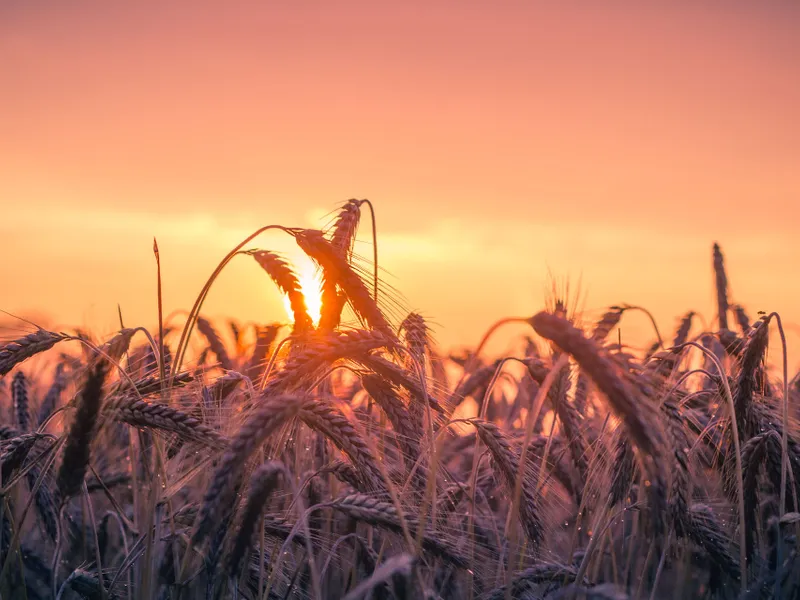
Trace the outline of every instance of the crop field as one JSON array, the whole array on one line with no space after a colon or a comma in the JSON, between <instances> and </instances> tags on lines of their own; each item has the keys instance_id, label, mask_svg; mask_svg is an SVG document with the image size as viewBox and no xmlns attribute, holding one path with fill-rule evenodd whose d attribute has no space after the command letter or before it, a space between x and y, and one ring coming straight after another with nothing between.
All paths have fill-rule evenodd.
<instances>
[{"instance_id":1,"label":"crop field","mask_svg":"<svg viewBox=\"0 0 800 600\"><path fill-rule=\"evenodd\" d=\"M598 322L586 322L567 293L554 292L526 316L485 323L486 336L467 353L447 355L434 344L426 317L404 311L398 293L378 278L379 235L365 257L354 252L355 236L374 236L368 201L349 200L325 230L280 227L317 266L320 290L306 284L284 256L258 247L260 229L227 254L187 312L161 315L155 324L119 323L119 332L102 340L83 330L50 331L21 320L0 347L0 597L76 599L450 599L799 598L800 381L788 368L780 314L753 314L730 298L724 251L709 239L708 272L715 276L717 313L702 316L678 306L675 331L651 329L652 345L646 352L626 346L618 328L631 313L647 313L645 306L612 305ZM263 324L213 318L204 313L203 300L229 261L255 261L286 299L287 315L266 315ZM528 327L515 355L491 356L483 346L508 335L507 322Z\"/></svg>"}]
</instances>

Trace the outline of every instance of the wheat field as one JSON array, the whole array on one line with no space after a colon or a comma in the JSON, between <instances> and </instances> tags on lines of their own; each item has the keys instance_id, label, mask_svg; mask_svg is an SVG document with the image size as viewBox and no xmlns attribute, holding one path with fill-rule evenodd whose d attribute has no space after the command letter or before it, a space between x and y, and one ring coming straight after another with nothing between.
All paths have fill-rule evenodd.
<instances>
[{"instance_id":1,"label":"wheat field","mask_svg":"<svg viewBox=\"0 0 800 600\"><path fill-rule=\"evenodd\" d=\"M767 348L782 345L783 331L779 314L750 315L730 299L723 252L715 243L709 257L716 277L717 315L683 314L674 333L653 331L654 345L644 353L624 345L615 330L635 306L611 306L597 323L585 322L557 292L533 316L486 323L486 338L464 355L445 355L434 345L425 317L404 313L397 293L377 279L376 256L358 257L352 247L368 202L350 199L325 231L280 227L319 268L321 297L312 299L284 257L255 246L255 234L230 251L186 314L161 316L155 327L125 326L107 340L79 330L59 332L36 328L0 347L0 462L0 594L1 598L346 599L800 598L800 558L797 551L800 441L797 424L800 383L785 365L768 366ZM232 260L255 260L285 297L290 317L253 323L207 318L202 303L220 271ZM489 357L482 347L507 321L525 324L529 331L519 354Z\"/></svg>"}]
</instances>

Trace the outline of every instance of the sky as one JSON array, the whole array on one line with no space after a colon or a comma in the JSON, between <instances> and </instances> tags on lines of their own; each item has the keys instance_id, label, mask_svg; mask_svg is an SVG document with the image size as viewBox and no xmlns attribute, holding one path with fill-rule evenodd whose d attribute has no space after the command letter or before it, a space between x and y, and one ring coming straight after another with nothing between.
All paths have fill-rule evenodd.
<instances>
[{"instance_id":1,"label":"sky","mask_svg":"<svg viewBox=\"0 0 800 600\"><path fill-rule=\"evenodd\" d=\"M800 7L791 2L549 3L500 1L418 2L60 2L7 0L0 5L0 309L66 327L74 324L104 334L118 328L117 304L128 323L151 325L156 321L154 235L160 244L166 312L189 307L221 256L252 231L268 223L320 228L347 198L368 198L376 205L382 277L403 294L403 306L429 317L443 347L474 343L493 321L507 315L530 316L543 307L552 277L576 288L587 320L611 304L626 302L650 308L664 332L671 332L681 314L692 308L713 319L712 242L722 243L734 298L751 312L779 310L789 327L790 343L800 351L799 225L800 221ZM241 256L219 279L205 307L207 315L262 322L285 318L280 298L254 263ZM285 234L268 233L254 247L279 250L308 269ZM631 315L623 324L625 334L643 343L651 336L642 317ZM357 252L371 256L368 227L363 228Z\"/></svg>"}]
</instances>

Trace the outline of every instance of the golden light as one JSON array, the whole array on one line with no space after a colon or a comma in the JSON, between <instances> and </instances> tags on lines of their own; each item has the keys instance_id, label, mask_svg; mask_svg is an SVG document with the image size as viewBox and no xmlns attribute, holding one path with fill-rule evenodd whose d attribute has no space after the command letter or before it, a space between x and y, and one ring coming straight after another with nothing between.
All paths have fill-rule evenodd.
<instances>
[{"instance_id":1,"label":"golden light","mask_svg":"<svg viewBox=\"0 0 800 600\"><path fill-rule=\"evenodd\" d=\"M314 268L312 264L305 266L303 271L298 273L298 278L300 286L300 290L304 297L308 316L309 315L315 326L319 323L321 314L322 302L321 293L322 283L321 272ZM283 301L284 307L290 322L294 321L293 314L288 296L284 294Z\"/></svg>"}]
</instances>

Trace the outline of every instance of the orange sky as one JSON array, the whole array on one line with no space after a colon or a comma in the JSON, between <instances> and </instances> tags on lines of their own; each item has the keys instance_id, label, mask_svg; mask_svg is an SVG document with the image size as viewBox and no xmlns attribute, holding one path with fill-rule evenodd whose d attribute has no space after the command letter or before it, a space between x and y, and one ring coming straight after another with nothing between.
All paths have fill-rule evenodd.
<instances>
[{"instance_id":1,"label":"orange sky","mask_svg":"<svg viewBox=\"0 0 800 600\"><path fill-rule=\"evenodd\" d=\"M319 226L327 213L349 197L371 198L378 209L382 267L411 307L434 319L443 344L473 343L488 324L504 314L533 314L542 307L548 272L583 282L586 309L594 315L608 303L633 302L652 308L664 330L672 330L677 315L691 308L712 316L711 242L719 239L726 253L733 295L752 310L779 310L787 321L799 323L800 203L800 8L791 2L676 2L657 8L644 3L540 4L529 2L274 2L192 3L12 2L0 4L0 256L0 309L27 314L51 314L56 323L86 325L101 333L114 329L118 301L131 324L155 321L153 235L161 245L167 309L188 307L223 253L260 224ZM267 321L284 316L280 301L254 264L243 258L222 278L208 300L207 313ZM257 245L289 250L286 240L273 233Z\"/></svg>"}]
</instances>

